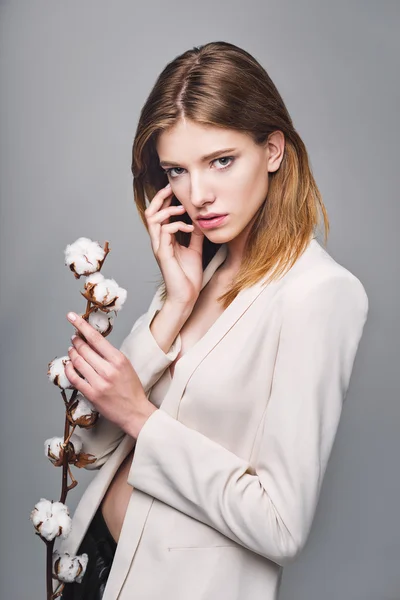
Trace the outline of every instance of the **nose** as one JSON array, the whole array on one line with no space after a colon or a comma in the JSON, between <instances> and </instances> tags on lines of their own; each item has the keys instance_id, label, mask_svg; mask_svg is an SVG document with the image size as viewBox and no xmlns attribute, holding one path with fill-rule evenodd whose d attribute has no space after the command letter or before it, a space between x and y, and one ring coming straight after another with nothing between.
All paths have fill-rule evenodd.
<instances>
[{"instance_id":1,"label":"nose","mask_svg":"<svg viewBox=\"0 0 400 600\"><path fill-rule=\"evenodd\" d=\"M198 208L202 207L205 203L209 202L213 202L214 198L214 194L207 183L204 177L194 174L191 179L191 191L190 198L192 205Z\"/></svg>"}]
</instances>

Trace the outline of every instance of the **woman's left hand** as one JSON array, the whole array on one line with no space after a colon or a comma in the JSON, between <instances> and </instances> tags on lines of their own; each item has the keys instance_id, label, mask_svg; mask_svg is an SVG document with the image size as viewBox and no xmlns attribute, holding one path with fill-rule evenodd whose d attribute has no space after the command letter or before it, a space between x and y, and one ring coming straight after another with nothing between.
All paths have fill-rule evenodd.
<instances>
[{"instance_id":1,"label":"woman's left hand","mask_svg":"<svg viewBox=\"0 0 400 600\"><path fill-rule=\"evenodd\" d=\"M68 379L75 388L84 395L105 418L113 422L132 437L136 439L147 418L157 409L147 398L145 392L136 372L128 358L111 344L96 330L78 314L73 322L69 317L70 312L67 317L73 325L85 337L87 343L77 335L72 341L73 345L68 352L71 362L66 363L65 372ZM86 380L79 376L75 369L79 371Z\"/></svg>"}]
</instances>

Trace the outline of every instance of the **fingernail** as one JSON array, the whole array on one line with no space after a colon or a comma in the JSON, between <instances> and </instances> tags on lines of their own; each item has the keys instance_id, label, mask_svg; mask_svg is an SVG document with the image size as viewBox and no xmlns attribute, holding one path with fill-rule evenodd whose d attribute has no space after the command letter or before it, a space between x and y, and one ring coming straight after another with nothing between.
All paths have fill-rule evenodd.
<instances>
[{"instance_id":1,"label":"fingernail","mask_svg":"<svg viewBox=\"0 0 400 600\"><path fill-rule=\"evenodd\" d=\"M171 187L171 185L169 182L165 187L164 189L167 189Z\"/></svg>"},{"instance_id":2,"label":"fingernail","mask_svg":"<svg viewBox=\"0 0 400 600\"><path fill-rule=\"evenodd\" d=\"M70 346L68 347L68 351L72 350L73 348L74 347Z\"/></svg>"},{"instance_id":3,"label":"fingernail","mask_svg":"<svg viewBox=\"0 0 400 600\"><path fill-rule=\"evenodd\" d=\"M72 337L71 335L71 341L73 341L76 337L77 339L77 335L75 333Z\"/></svg>"},{"instance_id":4,"label":"fingernail","mask_svg":"<svg viewBox=\"0 0 400 600\"><path fill-rule=\"evenodd\" d=\"M75 313L71 312L67 314L67 318L71 321L72 321L72 322L76 320L76 316L77 317Z\"/></svg>"}]
</instances>

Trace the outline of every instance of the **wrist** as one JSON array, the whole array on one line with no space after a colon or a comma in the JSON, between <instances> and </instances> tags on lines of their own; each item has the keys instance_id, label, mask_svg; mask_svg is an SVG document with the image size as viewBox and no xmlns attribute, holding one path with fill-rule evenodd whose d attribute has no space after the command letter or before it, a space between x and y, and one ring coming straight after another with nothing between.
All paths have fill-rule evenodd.
<instances>
[{"instance_id":1,"label":"wrist","mask_svg":"<svg viewBox=\"0 0 400 600\"><path fill-rule=\"evenodd\" d=\"M139 435L141 430L150 416L155 412L158 408L146 399L147 401L140 410L140 412L136 413L129 421L124 429L127 434L131 437L136 440Z\"/></svg>"},{"instance_id":2,"label":"wrist","mask_svg":"<svg viewBox=\"0 0 400 600\"><path fill-rule=\"evenodd\" d=\"M162 307L156 313L150 324L150 332L160 348L164 353L168 353L172 345L177 338L179 333L193 309L193 306L184 304L180 305L175 304L165 301Z\"/></svg>"},{"instance_id":3,"label":"wrist","mask_svg":"<svg viewBox=\"0 0 400 600\"><path fill-rule=\"evenodd\" d=\"M167 298L164 303L162 309L173 321L178 321L184 324L190 315L194 308L195 302L179 303L175 303Z\"/></svg>"}]
</instances>

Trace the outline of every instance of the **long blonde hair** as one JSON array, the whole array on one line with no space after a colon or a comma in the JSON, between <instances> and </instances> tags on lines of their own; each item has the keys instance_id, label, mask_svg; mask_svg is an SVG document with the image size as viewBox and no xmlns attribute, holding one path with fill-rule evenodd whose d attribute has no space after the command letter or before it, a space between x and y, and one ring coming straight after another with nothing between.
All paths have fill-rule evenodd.
<instances>
[{"instance_id":1,"label":"long blonde hair","mask_svg":"<svg viewBox=\"0 0 400 600\"><path fill-rule=\"evenodd\" d=\"M269 174L268 192L264 202L259 209L245 244L241 266L231 286L219 299L225 309L241 290L254 284L263 278L276 279L288 271L307 246L319 223L322 213L325 245L329 230L328 215L312 173L306 148L295 128L281 96L266 71L256 59L244 50L230 43L217 41L190 49L169 62L157 79L141 111L132 149L132 165L134 200L143 223L148 228L145 216L146 198L150 201L158 191L168 183L167 176L160 166L156 149L156 142L159 134L175 124L183 117L200 124L233 129L250 135L256 144L263 145L272 131L281 130L285 139L284 155L278 170ZM220 246L204 237L203 270ZM188 246L191 233L178 231L175 235L178 243ZM186 213L170 218L191 223L190 216ZM162 279L161 299L165 300L166 290ZM171 204L179 204L174 196Z\"/></svg>"}]
</instances>

